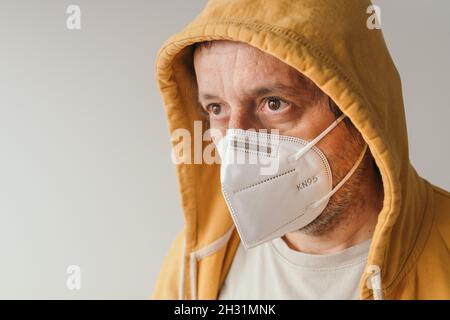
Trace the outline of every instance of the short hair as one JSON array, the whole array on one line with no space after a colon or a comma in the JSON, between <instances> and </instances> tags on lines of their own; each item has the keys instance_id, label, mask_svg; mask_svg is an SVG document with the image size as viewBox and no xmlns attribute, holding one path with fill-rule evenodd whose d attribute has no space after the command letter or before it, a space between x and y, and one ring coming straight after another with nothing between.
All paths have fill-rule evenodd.
<instances>
[{"instance_id":1,"label":"short hair","mask_svg":"<svg viewBox=\"0 0 450 320\"><path fill-rule=\"evenodd\" d=\"M211 47L215 41L216 40L210 40L212 41L207 41L197 42L193 44L193 49L194 53L197 49L207 48L205 49L211 48Z\"/></svg>"}]
</instances>

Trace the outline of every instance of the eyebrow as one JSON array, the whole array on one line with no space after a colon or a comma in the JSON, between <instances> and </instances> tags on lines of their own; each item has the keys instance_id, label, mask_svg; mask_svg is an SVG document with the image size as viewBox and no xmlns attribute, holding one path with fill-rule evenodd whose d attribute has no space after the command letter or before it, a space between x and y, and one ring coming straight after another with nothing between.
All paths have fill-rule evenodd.
<instances>
[{"instance_id":1,"label":"eyebrow","mask_svg":"<svg viewBox=\"0 0 450 320\"><path fill-rule=\"evenodd\" d=\"M281 92L287 94L291 96L299 94L300 89L296 89L296 88L279 83L275 83L274 85L254 88L244 95L251 96L255 97L265 95L273 94ZM198 98L199 104L203 100L207 100L220 99L220 97L212 94L200 92Z\"/></svg>"}]
</instances>

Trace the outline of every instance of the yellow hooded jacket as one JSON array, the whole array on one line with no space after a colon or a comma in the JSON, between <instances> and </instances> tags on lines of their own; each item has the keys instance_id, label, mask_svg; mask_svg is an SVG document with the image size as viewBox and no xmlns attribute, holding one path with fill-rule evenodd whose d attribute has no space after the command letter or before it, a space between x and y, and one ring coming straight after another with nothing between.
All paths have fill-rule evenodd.
<instances>
[{"instance_id":1,"label":"yellow hooded jacket","mask_svg":"<svg viewBox=\"0 0 450 320\"><path fill-rule=\"evenodd\" d=\"M432 185L418 175L410 162L400 77L387 50L381 30L367 28L369 0L210 0L202 12L180 32L167 40L159 51L156 68L156 76L166 109L170 132L180 127L189 130L192 136L203 132L195 132L194 120L201 120L197 107L197 91L192 61L193 43L211 40L230 40L244 42L273 56L295 68L314 82L331 97L361 132L373 155L381 173L385 197L372 240L367 265L367 273L363 274L359 286L361 299L371 299L375 296L369 285L372 272L378 269L381 281L381 291L385 299L450 299L450 193ZM216 299L229 269L240 241L223 198L220 187L219 165L199 164L178 164L177 169L185 226L174 242L163 264L153 297L157 299Z\"/></svg>"}]
</instances>

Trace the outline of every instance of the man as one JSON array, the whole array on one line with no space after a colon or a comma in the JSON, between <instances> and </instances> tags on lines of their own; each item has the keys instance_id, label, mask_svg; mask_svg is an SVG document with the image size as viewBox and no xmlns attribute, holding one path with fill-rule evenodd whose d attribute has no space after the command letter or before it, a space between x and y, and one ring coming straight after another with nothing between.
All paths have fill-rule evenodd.
<instances>
[{"instance_id":1,"label":"man","mask_svg":"<svg viewBox=\"0 0 450 320\"><path fill-rule=\"evenodd\" d=\"M400 80L384 43L380 30L367 28L367 8L371 2L358 0L332 1L321 0L227 1L211 0L197 19L163 46L158 57L157 76L166 107L171 131L184 127L195 135L195 121L203 121L204 127L222 133L215 141L222 165L181 163L177 166L186 226L174 243L164 263L154 297L162 299L356 299L450 299L450 293L450 200L449 193L433 186L417 175L409 161L407 139ZM277 161L277 171L263 175L261 163L232 163L235 155L247 157L253 154L260 160Z\"/></svg>"}]
</instances>

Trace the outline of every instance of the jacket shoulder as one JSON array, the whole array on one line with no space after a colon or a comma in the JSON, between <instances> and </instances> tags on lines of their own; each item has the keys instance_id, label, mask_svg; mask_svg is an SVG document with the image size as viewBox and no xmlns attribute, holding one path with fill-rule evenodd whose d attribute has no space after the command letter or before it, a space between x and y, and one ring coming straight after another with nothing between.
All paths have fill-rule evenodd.
<instances>
[{"instance_id":1,"label":"jacket shoulder","mask_svg":"<svg viewBox=\"0 0 450 320\"><path fill-rule=\"evenodd\" d=\"M432 186L433 190L434 198L434 204L435 224L440 236L446 244L447 249L450 249L450 193L436 186Z\"/></svg>"},{"instance_id":2,"label":"jacket shoulder","mask_svg":"<svg viewBox=\"0 0 450 320\"><path fill-rule=\"evenodd\" d=\"M432 185L432 204L429 208L426 214L433 215L433 220L432 227L423 249L420 253L413 267L391 292L389 298L394 299L450 299L450 270L448 267L450 264L450 198L449 193Z\"/></svg>"}]
</instances>

